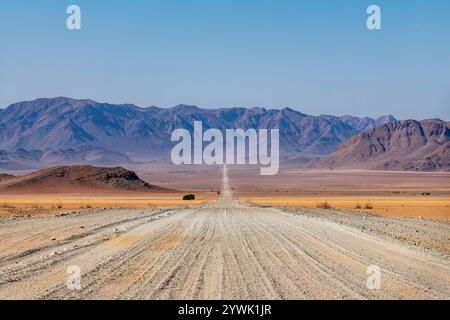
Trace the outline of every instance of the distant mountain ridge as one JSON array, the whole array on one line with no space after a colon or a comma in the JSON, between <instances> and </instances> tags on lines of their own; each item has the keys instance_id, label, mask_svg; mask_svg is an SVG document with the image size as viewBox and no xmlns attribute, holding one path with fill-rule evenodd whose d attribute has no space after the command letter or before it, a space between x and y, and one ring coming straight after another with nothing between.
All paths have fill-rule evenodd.
<instances>
[{"instance_id":1,"label":"distant mountain ridge","mask_svg":"<svg viewBox=\"0 0 450 320\"><path fill-rule=\"evenodd\" d=\"M21 170L32 169L41 167L40 164L47 166L51 166L63 164L67 165L84 164L88 163L94 165L112 165L120 163L133 163L133 161L125 155L121 153L113 151L110 151L100 147L91 147L88 146L75 149L41 150L27 150L22 148L9 152L4 150L0 150L0 168L11 170Z\"/></svg>"},{"instance_id":2,"label":"distant mountain ridge","mask_svg":"<svg viewBox=\"0 0 450 320\"><path fill-rule=\"evenodd\" d=\"M349 124L356 129L362 132L367 131L371 129L373 129L383 124L391 123L396 121L396 120L392 115L382 116L375 119L374 119L367 117L361 118L347 115L345 116L340 117L340 119Z\"/></svg>"},{"instance_id":3,"label":"distant mountain ridge","mask_svg":"<svg viewBox=\"0 0 450 320\"><path fill-rule=\"evenodd\" d=\"M310 159L316 156L325 156L335 151L340 144L361 132L395 121L394 117L386 116L375 119L346 116L310 116L286 107L281 110L270 110L263 108L237 108L203 109L193 106L181 105L171 108L161 108L155 107L141 108L131 104L117 104L99 103L92 100L79 100L61 97L15 103L0 111L0 168L18 166L23 168L50 164L82 163L87 164L124 163L138 159L169 159L169 154L173 145L169 139L173 130L180 128L192 130L193 121L202 121L204 128L217 128L223 131L230 128L280 129L280 145L282 158L299 158Z\"/></svg>"}]
</instances>

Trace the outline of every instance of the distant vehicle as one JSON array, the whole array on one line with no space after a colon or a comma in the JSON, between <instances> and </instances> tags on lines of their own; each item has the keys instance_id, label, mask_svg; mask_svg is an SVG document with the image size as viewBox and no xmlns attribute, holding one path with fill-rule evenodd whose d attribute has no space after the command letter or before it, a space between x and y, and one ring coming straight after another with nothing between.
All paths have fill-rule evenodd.
<instances>
[{"instance_id":1,"label":"distant vehicle","mask_svg":"<svg viewBox=\"0 0 450 320\"><path fill-rule=\"evenodd\" d=\"M195 200L195 195L191 194L190 194L183 196L183 200Z\"/></svg>"}]
</instances>

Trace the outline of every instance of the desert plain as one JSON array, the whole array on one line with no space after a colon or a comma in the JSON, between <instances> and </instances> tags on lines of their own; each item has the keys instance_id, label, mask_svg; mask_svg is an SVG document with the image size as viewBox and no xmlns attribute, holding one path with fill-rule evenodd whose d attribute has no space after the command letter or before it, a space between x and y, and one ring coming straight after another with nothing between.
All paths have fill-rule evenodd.
<instances>
[{"instance_id":1,"label":"desert plain","mask_svg":"<svg viewBox=\"0 0 450 320\"><path fill-rule=\"evenodd\" d=\"M421 217L442 220L450 220L450 172L420 172L357 170L306 170L291 168L282 169L277 176L261 176L258 169L238 168L229 170L234 197L241 202L267 206L302 208L315 208L327 205L334 209L363 212L384 216L407 217ZM0 194L0 216L23 215L42 215L75 211L81 211L93 208L143 208L151 206L162 207L194 206L215 201L221 188L221 168L201 166L178 167L170 166L132 167L144 180L156 185L168 188L171 192L162 191L143 194L135 193L107 193L103 192L82 194L72 194L70 189L57 194L51 194L41 190L25 194ZM183 201L182 196L187 193L193 193L197 196L195 201Z\"/></svg>"},{"instance_id":2,"label":"desert plain","mask_svg":"<svg viewBox=\"0 0 450 320\"><path fill-rule=\"evenodd\" d=\"M440 173L345 170L304 170L285 168L276 176L260 176L257 169L206 167L132 167L145 182L165 188L147 193L108 192L72 194L66 190L60 193L48 194L41 190L25 194L0 194L0 299L450 299L450 173ZM67 286L69 266L77 266L81 271L80 289L74 290ZM369 266L377 266L381 272L381 287L375 290L367 286ZM182 201L182 196L189 193L196 194L196 201Z\"/></svg>"}]
</instances>

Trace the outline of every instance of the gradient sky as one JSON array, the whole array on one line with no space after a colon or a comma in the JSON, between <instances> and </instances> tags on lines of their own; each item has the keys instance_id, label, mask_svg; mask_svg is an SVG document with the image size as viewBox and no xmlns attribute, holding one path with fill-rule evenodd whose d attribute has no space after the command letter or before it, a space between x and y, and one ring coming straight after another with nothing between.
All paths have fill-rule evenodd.
<instances>
[{"instance_id":1,"label":"gradient sky","mask_svg":"<svg viewBox=\"0 0 450 320\"><path fill-rule=\"evenodd\" d=\"M259 106L273 108L290 107L309 114L376 116L389 113L399 118L419 119L437 117L450 121L450 0L398 0L394 1L336 0L202 0L116 1L96 0L48 1L0 0L0 106L5 107L14 102L42 97L66 96L115 103L133 103L143 107L153 105L168 107L183 103L207 107ZM366 9L369 4L378 4L382 10L382 31L369 31L366 27ZM66 30L66 7L71 4L80 5L82 12L82 31Z\"/></svg>"}]
</instances>

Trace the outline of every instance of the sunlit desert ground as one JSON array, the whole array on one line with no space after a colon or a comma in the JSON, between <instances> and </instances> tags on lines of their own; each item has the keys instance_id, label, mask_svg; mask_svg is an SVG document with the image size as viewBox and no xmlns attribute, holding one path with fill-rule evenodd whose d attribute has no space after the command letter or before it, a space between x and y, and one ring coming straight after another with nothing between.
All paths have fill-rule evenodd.
<instances>
[{"instance_id":1,"label":"sunlit desert ground","mask_svg":"<svg viewBox=\"0 0 450 320\"><path fill-rule=\"evenodd\" d=\"M128 208L135 209L156 207L161 208L191 206L196 206L213 201L218 196L204 192L197 194L196 200L186 201L182 201L182 194L158 195L94 195L90 196L82 195L50 195L0 196L0 216L25 216L30 215L37 216L54 215L75 212L82 212L94 209L113 209Z\"/></svg>"},{"instance_id":2,"label":"sunlit desert ground","mask_svg":"<svg viewBox=\"0 0 450 320\"><path fill-rule=\"evenodd\" d=\"M265 206L315 208L321 208L327 203L332 208L350 211L367 212L382 216L409 217L424 217L436 219L450 220L450 198L432 197L424 199L419 199L416 197L401 197L393 199L388 197L328 197L305 198L287 197L274 198L264 197L252 197L248 199L249 202Z\"/></svg>"},{"instance_id":3,"label":"sunlit desert ground","mask_svg":"<svg viewBox=\"0 0 450 320\"><path fill-rule=\"evenodd\" d=\"M409 217L420 217L443 220L450 220L450 173L399 172L381 171L347 170L334 171L326 170L302 170L290 168L281 169L277 176L261 176L258 169L230 168L229 175L234 196L239 202L267 206L306 208L330 208L355 212L365 212L382 216ZM73 211L83 211L95 208L129 208L197 206L203 203L209 203L217 199L221 181L221 167L138 166L130 168L136 171L142 179L154 184L177 191L170 193L139 194L59 195L0 195L0 216L17 215L55 214ZM196 195L196 201L182 201L182 195L192 193Z\"/></svg>"},{"instance_id":4,"label":"sunlit desert ground","mask_svg":"<svg viewBox=\"0 0 450 320\"><path fill-rule=\"evenodd\" d=\"M277 176L261 176L258 169L236 168L232 167L229 172L232 187L235 198L244 203L251 203L266 206L279 206L312 208L321 207L326 203L333 208L358 212L365 212L385 216L425 217L435 219L450 220L450 173L440 172L435 173L356 170L301 170L293 168L282 168ZM154 171L151 175L143 176L166 187L190 189L197 188L207 191L219 188L220 182L220 168L210 169L205 170L179 167L176 178L171 171Z\"/></svg>"},{"instance_id":5,"label":"sunlit desert ground","mask_svg":"<svg viewBox=\"0 0 450 320\"><path fill-rule=\"evenodd\" d=\"M87 210L51 216L27 216L0 219L0 299L267 299L447 299L450 287L449 243L448 238L450 222L416 217L382 217L373 213L374 209L364 209L360 212L332 209L340 203L332 200L325 206L313 209L294 207L307 205L300 197L287 208L284 194L278 207L265 207L260 204L250 203L246 195L251 194L254 201L276 201L278 197L269 192L267 180L242 171L231 172L232 180L224 166L220 196L214 188L216 172L182 173L173 180L163 172L152 175L151 183L164 180L177 187L181 195L189 190L199 196L196 202L182 202L173 191L166 195L153 193L146 196L99 195L87 196L30 196L8 200L17 205L32 205L34 201L40 201L41 205L54 206L57 201L65 201L61 206L80 206ZM374 291L367 286L367 269L374 265L379 267L382 287ZM76 291L66 284L68 266L76 266L82 275L80 286ZM326 198L319 193L310 197L311 205ZM258 188L258 192L244 187L249 181ZM418 195L407 204L413 209L419 199ZM158 200L160 205L176 205L171 208L154 207ZM285 175L280 186L291 183ZM289 177L298 178L301 174L288 173ZM372 193L357 194L365 199ZM291 188L287 194L296 200ZM125 208L114 207L115 200ZM414 195L401 196L402 201ZM239 195L240 201L235 201L234 194ZM383 205L373 199L373 205ZM412 210L405 208L405 215ZM187 187L194 183L196 188Z\"/></svg>"}]
</instances>

